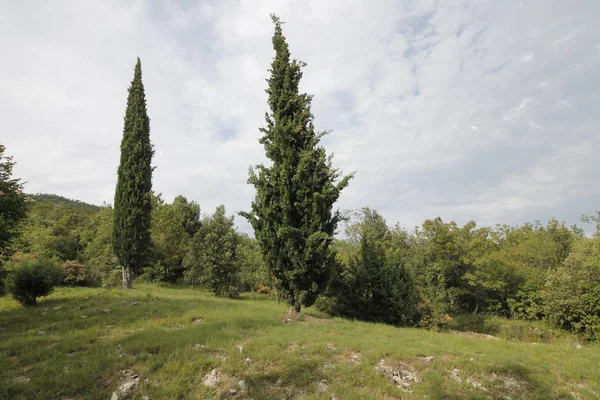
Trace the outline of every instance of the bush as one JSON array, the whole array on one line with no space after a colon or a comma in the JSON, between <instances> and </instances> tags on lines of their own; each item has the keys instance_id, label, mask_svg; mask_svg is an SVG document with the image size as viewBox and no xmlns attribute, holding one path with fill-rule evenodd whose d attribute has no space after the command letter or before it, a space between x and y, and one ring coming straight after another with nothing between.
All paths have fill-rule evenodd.
<instances>
[{"instance_id":1,"label":"bush","mask_svg":"<svg viewBox=\"0 0 600 400\"><path fill-rule=\"evenodd\" d=\"M11 266L7 281L7 289L17 301L26 306L30 306L35 305L38 297L47 296L53 291L54 286L60 283L63 274L61 269L55 261L44 259L26 259Z\"/></svg>"},{"instance_id":2,"label":"bush","mask_svg":"<svg viewBox=\"0 0 600 400\"><path fill-rule=\"evenodd\" d=\"M62 264L63 277L62 281L64 285L71 286L87 286L89 282L87 278L86 269L84 265L76 261L68 260Z\"/></svg>"},{"instance_id":3,"label":"bush","mask_svg":"<svg viewBox=\"0 0 600 400\"><path fill-rule=\"evenodd\" d=\"M571 253L564 262L562 266L551 272L546 283L546 288L543 294L545 309L550 321L560 327L580 333L595 341L600 338L600 238L584 240L576 244Z\"/></svg>"}]
</instances>

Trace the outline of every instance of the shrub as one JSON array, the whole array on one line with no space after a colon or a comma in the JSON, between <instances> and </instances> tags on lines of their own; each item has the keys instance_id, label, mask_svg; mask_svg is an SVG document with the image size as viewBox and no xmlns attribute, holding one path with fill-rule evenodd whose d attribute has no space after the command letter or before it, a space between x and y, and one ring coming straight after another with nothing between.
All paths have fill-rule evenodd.
<instances>
[{"instance_id":1,"label":"shrub","mask_svg":"<svg viewBox=\"0 0 600 400\"><path fill-rule=\"evenodd\" d=\"M7 289L17 301L26 306L30 306L35 305L38 297L46 296L50 294L55 286L62 280L62 271L55 261L44 259L26 259L11 266L7 281Z\"/></svg>"},{"instance_id":2,"label":"shrub","mask_svg":"<svg viewBox=\"0 0 600 400\"><path fill-rule=\"evenodd\" d=\"M77 261L69 260L62 263L63 278L62 283L68 286L86 286L88 282L85 266Z\"/></svg>"},{"instance_id":3,"label":"shrub","mask_svg":"<svg viewBox=\"0 0 600 400\"><path fill-rule=\"evenodd\" d=\"M264 285L257 285L255 291L256 293L261 294L265 294L271 296L275 295L274 294L273 290L271 287Z\"/></svg>"},{"instance_id":4,"label":"shrub","mask_svg":"<svg viewBox=\"0 0 600 400\"><path fill-rule=\"evenodd\" d=\"M550 321L559 326L582 334L592 340L600 338L600 238L581 241L576 244L570 254L565 260L562 266L551 272L546 283L546 288L543 294L546 312Z\"/></svg>"}]
</instances>

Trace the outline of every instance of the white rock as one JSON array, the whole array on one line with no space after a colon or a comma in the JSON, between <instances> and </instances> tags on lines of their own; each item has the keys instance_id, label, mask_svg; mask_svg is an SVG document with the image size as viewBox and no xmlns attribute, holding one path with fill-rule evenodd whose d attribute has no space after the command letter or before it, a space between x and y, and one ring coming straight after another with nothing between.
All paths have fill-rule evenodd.
<instances>
[{"instance_id":1,"label":"white rock","mask_svg":"<svg viewBox=\"0 0 600 400\"><path fill-rule=\"evenodd\" d=\"M247 389L247 385L245 381L244 380L240 380L238 383L238 385L242 391L246 391Z\"/></svg>"},{"instance_id":2,"label":"white rock","mask_svg":"<svg viewBox=\"0 0 600 400\"><path fill-rule=\"evenodd\" d=\"M218 369L214 368L209 374L205 375L202 381L203 385L207 387L214 387L217 385L218 381Z\"/></svg>"},{"instance_id":3,"label":"white rock","mask_svg":"<svg viewBox=\"0 0 600 400\"><path fill-rule=\"evenodd\" d=\"M327 393L329 389L326 383L326 381L320 381L317 386L318 386L318 388L319 392L323 393Z\"/></svg>"},{"instance_id":4,"label":"white rock","mask_svg":"<svg viewBox=\"0 0 600 400\"><path fill-rule=\"evenodd\" d=\"M135 378L126 381L122 384L121 385L118 390L120 395L124 397L127 397L132 395L138 387L139 379L140 378Z\"/></svg>"},{"instance_id":5,"label":"white rock","mask_svg":"<svg viewBox=\"0 0 600 400\"><path fill-rule=\"evenodd\" d=\"M111 398L111 400L119 400L118 397L118 396L116 392L113 392Z\"/></svg>"},{"instance_id":6,"label":"white rock","mask_svg":"<svg viewBox=\"0 0 600 400\"><path fill-rule=\"evenodd\" d=\"M459 375L458 376L459 370L455 368L456 369L453 369L450 377L454 380L458 382L458 383L462 383L463 382Z\"/></svg>"},{"instance_id":7,"label":"white rock","mask_svg":"<svg viewBox=\"0 0 600 400\"><path fill-rule=\"evenodd\" d=\"M244 352L243 351L243 347L242 345L238 345L237 348L240 353Z\"/></svg>"},{"instance_id":8,"label":"white rock","mask_svg":"<svg viewBox=\"0 0 600 400\"><path fill-rule=\"evenodd\" d=\"M252 361L249 357L245 357L247 358L244 361L244 362L248 367L252 362Z\"/></svg>"},{"instance_id":9,"label":"white rock","mask_svg":"<svg viewBox=\"0 0 600 400\"><path fill-rule=\"evenodd\" d=\"M575 347L576 350L580 350L584 348L584 346L580 344L576 344Z\"/></svg>"}]
</instances>

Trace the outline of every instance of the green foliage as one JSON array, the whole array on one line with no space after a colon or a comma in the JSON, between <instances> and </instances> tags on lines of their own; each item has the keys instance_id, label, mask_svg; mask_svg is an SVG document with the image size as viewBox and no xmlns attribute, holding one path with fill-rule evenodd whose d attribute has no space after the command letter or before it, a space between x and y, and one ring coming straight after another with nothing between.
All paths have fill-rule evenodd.
<instances>
[{"instance_id":1,"label":"green foliage","mask_svg":"<svg viewBox=\"0 0 600 400\"><path fill-rule=\"evenodd\" d=\"M183 259L188 250L189 243L192 236L197 232L201 225L200 220L200 209L197 203L188 201L184 196L177 196L172 204L165 203L159 196L155 196L152 213L152 225L151 229L152 251L150 261L144 269L144 276L152 281L157 281L174 283L182 279L184 270Z\"/></svg>"},{"instance_id":2,"label":"green foliage","mask_svg":"<svg viewBox=\"0 0 600 400\"><path fill-rule=\"evenodd\" d=\"M210 217L204 220L201 227L192 240L189 252L184 263L187 267L186 280L194 286L199 283L206 286L217 296L237 297L239 293L239 264L238 249L239 237L234 228L234 216L229 217L225 216L225 206L217 206L215 213Z\"/></svg>"},{"instance_id":3,"label":"green foliage","mask_svg":"<svg viewBox=\"0 0 600 400\"><path fill-rule=\"evenodd\" d=\"M543 294L545 309L550 321L563 328L586 334L591 339L600 339L600 238L579 241L561 266L550 272L545 287Z\"/></svg>"},{"instance_id":4,"label":"green foliage","mask_svg":"<svg viewBox=\"0 0 600 400\"><path fill-rule=\"evenodd\" d=\"M471 222L460 229L455 222L445 223L439 217L433 220L426 220L417 234L422 244L422 267L418 272L426 296L435 304L435 308L440 312L457 312L467 308L471 301L469 288L464 275L470 271L470 266L468 258L468 244L475 223Z\"/></svg>"},{"instance_id":5,"label":"green foliage","mask_svg":"<svg viewBox=\"0 0 600 400\"><path fill-rule=\"evenodd\" d=\"M36 202L40 203L62 205L67 206L71 209L77 212L88 213L94 213L100 209L100 206L92 205L76 199L71 199L60 196L55 194L41 193L30 195L30 198Z\"/></svg>"},{"instance_id":6,"label":"green foliage","mask_svg":"<svg viewBox=\"0 0 600 400\"><path fill-rule=\"evenodd\" d=\"M88 284L87 278L88 278L85 266L77 261L69 260L62 263L61 267L63 276L62 283L68 286L87 286Z\"/></svg>"},{"instance_id":7,"label":"green foliage","mask_svg":"<svg viewBox=\"0 0 600 400\"><path fill-rule=\"evenodd\" d=\"M12 254L13 250L12 246L19 233L19 228L26 216L27 208L28 204L23 189L23 184L21 180L12 176L12 171L15 164L11 157L5 155L5 146L0 143L0 287L2 287L3 271L3 262Z\"/></svg>"},{"instance_id":8,"label":"green foliage","mask_svg":"<svg viewBox=\"0 0 600 400\"><path fill-rule=\"evenodd\" d=\"M341 177L341 173L332 167L331 158L326 156L325 148L319 146L320 139L328 132L315 132L311 110L312 96L299 93L299 84L302 77L303 62L290 59L290 52L278 18L272 15L275 31L272 41L275 56L270 69L271 75L268 81L268 102L271 112L266 115L266 127L261 128L262 136L259 142L264 145L266 155L272 162L271 166L260 165L250 172L249 183L255 187L256 195L249 213L242 213L252 225L269 269L275 278L278 289L295 309L313 304L318 294L324 289L335 259L330 247L340 214L331 210L343 188L347 186L351 176Z\"/></svg>"},{"instance_id":9,"label":"green foliage","mask_svg":"<svg viewBox=\"0 0 600 400\"><path fill-rule=\"evenodd\" d=\"M7 289L17 301L26 306L31 306L36 304L37 298L49 295L57 284L59 284L62 278L62 272L58 264L53 260L29 257L18 262L14 262L9 265L9 273L7 279Z\"/></svg>"},{"instance_id":10,"label":"green foliage","mask_svg":"<svg viewBox=\"0 0 600 400\"><path fill-rule=\"evenodd\" d=\"M240 272L239 273L241 291L257 291L259 290L272 292L268 288L274 285L273 279L271 277L262 256L259 243L254 239L249 237L245 234L239 234L239 239L238 252Z\"/></svg>"},{"instance_id":11,"label":"green foliage","mask_svg":"<svg viewBox=\"0 0 600 400\"><path fill-rule=\"evenodd\" d=\"M382 216L375 211L365 208L359 213L359 221L349 226L347 233L350 237L349 242L353 244L354 250L346 264L342 261L338 263L324 299L319 301L319 307L333 314L367 321L382 322L397 325L413 324L416 320L418 296L411 277L404 264L404 256L401 249L397 249L393 252L388 251L392 236Z\"/></svg>"},{"instance_id":12,"label":"green foliage","mask_svg":"<svg viewBox=\"0 0 600 400\"><path fill-rule=\"evenodd\" d=\"M116 286L119 282L114 277L121 278L121 273L119 270L117 258L112 247L113 220L114 210L109 206L104 206L93 216L84 231L83 240L86 244L85 250L83 252L83 257L87 266L88 279L92 282L98 283L105 287Z\"/></svg>"},{"instance_id":13,"label":"green foliage","mask_svg":"<svg viewBox=\"0 0 600 400\"><path fill-rule=\"evenodd\" d=\"M120 263L123 267L123 286L130 289L132 285L133 274L139 273L149 257L151 240L150 235L152 200L151 194L152 186L152 170L151 161L154 152L150 140L150 126L146 108L145 90L142 81L141 63L138 57L135 69L134 77L129 90L121 147L121 154L114 203L114 218L113 247Z\"/></svg>"},{"instance_id":14,"label":"green foliage","mask_svg":"<svg viewBox=\"0 0 600 400\"><path fill-rule=\"evenodd\" d=\"M44 258L54 258L61 261L74 260L81 260L85 244L86 228L99 208L74 201L46 201L49 197L51 200L53 195L36 195L30 205L26 220L22 229L22 234L16 244L19 251L35 254ZM55 198L63 198L55 196Z\"/></svg>"}]
</instances>

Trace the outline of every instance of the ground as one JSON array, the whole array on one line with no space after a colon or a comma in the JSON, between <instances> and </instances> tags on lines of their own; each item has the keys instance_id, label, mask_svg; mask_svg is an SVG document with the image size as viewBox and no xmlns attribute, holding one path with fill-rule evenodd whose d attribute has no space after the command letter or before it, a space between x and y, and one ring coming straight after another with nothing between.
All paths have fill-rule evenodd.
<instances>
[{"instance_id":1,"label":"ground","mask_svg":"<svg viewBox=\"0 0 600 400\"><path fill-rule=\"evenodd\" d=\"M0 298L0 399L105 399L129 397L135 399L339 399L596 399L600 397L600 346L596 344L578 344L576 336L547 334L547 328L519 323L518 328L499 331L499 338L455 332L443 333L327 318L311 308L295 319L286 315L287 307L265 296L246 295L240 300L220 299L204 292L138 284L134 290L75 288L61 288L32 308L24 308L10 298Z\"/></svg>"}]
</instances>

